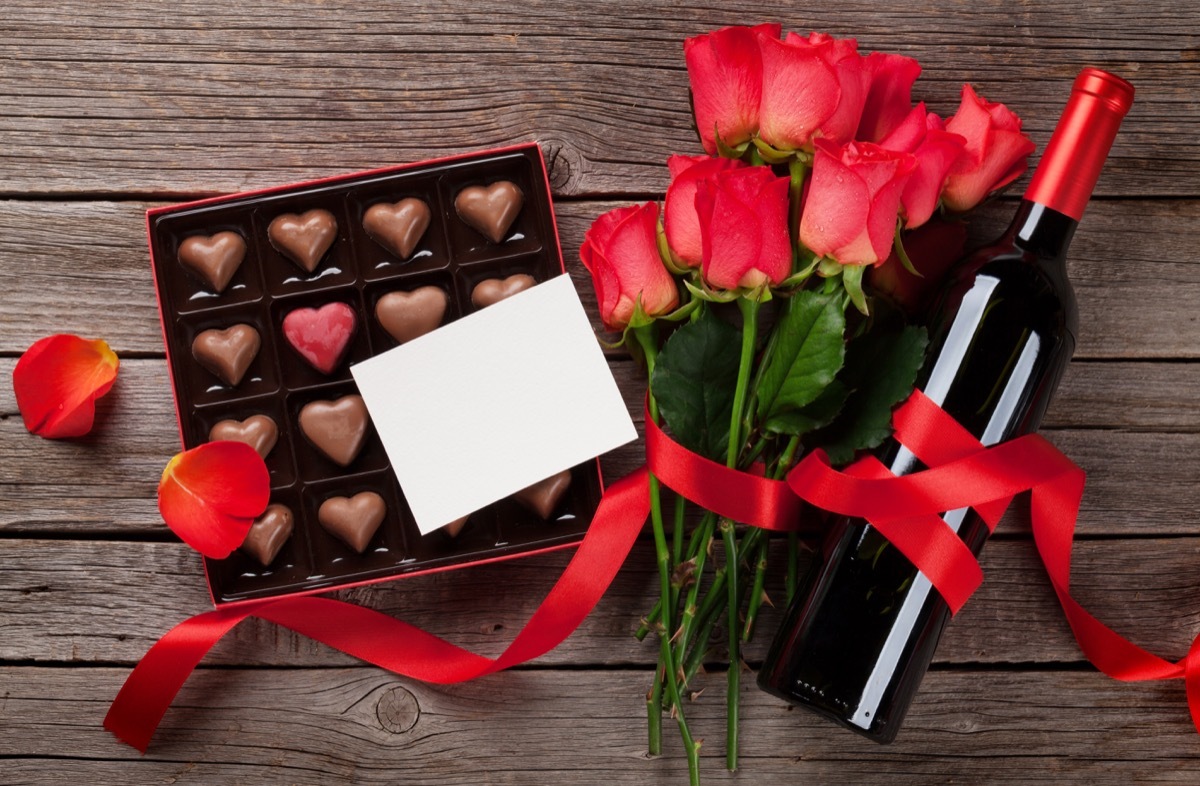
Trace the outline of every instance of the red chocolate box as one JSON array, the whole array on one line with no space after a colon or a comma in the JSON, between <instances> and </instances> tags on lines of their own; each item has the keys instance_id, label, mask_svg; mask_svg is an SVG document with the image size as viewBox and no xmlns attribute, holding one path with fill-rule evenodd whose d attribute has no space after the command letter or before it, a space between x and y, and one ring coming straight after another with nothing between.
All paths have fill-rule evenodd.
<instances>
[{"instance_id":1,"label":"red chocolate box","mask_svg":"<svg viewBox=\"0 0 1200 786\"><path fill-rule=\"evenodd\" d=\"M264 453L272 484L271 504L286 506L292 517L275 507L241 548L225 560L204 560L215 605L282 595L304 594L570 547L582 540L603 490L598 461L574 467L564 493L560 482L546 495L515 495L472 514L466 522L423 536L418 532L380 442L356 401L349 365L398 345L397 339L464 316L513 291L564 272L544 160L537 144L527 144L148 210L150 252L182 443L186 450L215 438L244 439ZM393 292L421 294L388 298L377 314L380 300ZM404 320L406 301L419 312Z\"/></svg>"}]
</instances>

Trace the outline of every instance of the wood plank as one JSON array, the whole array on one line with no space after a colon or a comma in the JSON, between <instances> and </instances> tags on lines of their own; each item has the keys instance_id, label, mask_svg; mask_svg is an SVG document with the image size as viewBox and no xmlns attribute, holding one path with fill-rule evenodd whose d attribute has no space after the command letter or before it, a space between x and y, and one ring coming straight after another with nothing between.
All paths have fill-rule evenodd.
<instances>
[{"instance_id":1,"label":"wood plank","mask_svg":"<svg viewBox=\"0 0 1200 786\"><path fill-rule=\"evenodd\" d=\"M201 670L185 686L145 757L118 743L99 725L124 670L0 668L5 710L0 716L0 753L7 783L162 782L209 785L255 781L306 784L378 783L475 784L683 782L686 773L674 729L664 724L665 756L648 760L645 754L643 675L625 672L555 671L513 672L458 686L428 688L373 669L275 670ZM898 741L884 748L747 686L742 694L741 778L788 783L927 784L1194 784L1200 776L1200 763L1181 685L1126 685L1092 673L965 672L931 672ZM692 727L702 740L702 770L708 783L729 780L723 769L724 694L714 689L687 706Z\"/></svg>"},{"instance_id":2,"label":"wood plank","mask_svg":"<svg viewBox=\"0 0 1200 786\"><path fill-rule=\"evenodd\" d=\"M210 607L198 558L181 544L56 540L0 539L0 619L5 620L0 641L0 661L63 663L133 663L171 626ZM1200 608L1189 589L1200 584L1200 538L1159 539L1077 543L1072 587L1079 600L1108 625L1166 658L1183 656L1200 624ZM338 596L427 628L473 650L497 655L528 619L570 558L560 553L343 591ZM978 594L950 627L936 658L941 663L1080 663L1083 659L1066 624L1031 543L1026 540L996 540L985 549L982 562L987 578ZM648 669L658 654L651 641L638 642L631 633L648 610L657 585L652 543L641 541L606 596L578 632L557 649L537 661L540 665L605 666L635 665ZM327 666L354 663L353 659L272 625L251 619L218 645L205 663L227 665ZM780 616L768 607L762 614L759 637L742 655L751 662L761 660ZM782 607L785 541L774 542L768 594ZM714 662L725 660L720 646L713 653Z\"/></svg>"},{"instance_id":3,"label":"wood plank","mask_svg":"<svg viewBox=\"0 0 1200 786\"><path fill-rule=\"evenodd\" d=\"M1086 363L1071 364L1059 399L1051 406L1046 425L1049 438L1090 473L1081 522L1091 535L1199 533L1200 525L1193 516L1196 494L1194 480L1200 473L1200 381L1189 363ZM164 531L155 506L155 490L162 468L180 446L164 360L125 360L114 392L100 401L96 430L83 440L47 441L29 435L24 428L8 385L0 385L0 532L154 535ZM615 362L612 366L634 418L640 423L644 378L631 362ZM643 462L640 442L607 455L602 462L607 477L617 479ZM0 379L9 379L15 360L0 358ZM1022 516L1013 516L1007 526L1023 532L1028 527Z\"/></svg>"},{"instance_id":4,"label":"wood plank","mask_svg":"<svg viewBox=\"0 0 1200 786\"><path fill-rule=\"evenodd\" d=\"M40 337L57 331L104 337L118 352L162 353L162 339L144 235L145 202L110 202L0 201L0 274L8 284L0 317L0 353L19 353ZM1069 269L1080 303L1081 326L1076 358L1197 358L1200 345L1200 323L1190 305L1200 301L1200 267L1193 252L1200 244L1200 201L1121 201L1093 202L1072 247ZM577 255L585 232L597 215L624 202L563 202L557 206L564 257L587 309L597 325L594 291ZM982 214L975 233L982 239L1000 231L1012 214L1011 201L989 206Z\"/></svg>"},{"instance_id":5,"label":"wood plank","mask_svg":"<svg viewBox=\"0 0 1200 786\"><path fill-rule=\"evenodd\" d=\"M1105 0L1083 18L1067 6L1049 4L1013 11L1008 5L864 0L793 10L761 2L727 2L716 16L708 5L690 2L596 4L584 14L551 2L475 4L469 11L288 2L274 5L269 20L195 0L173 4L171 14L112 1L47 5L26 0L8 4L0 28L0 95L7 109L1 119L8 193L188 193L229 191L537 138L554 150L556 187L561 194L642 193L664 188L668 153L698 151L689 110L681 40L721 25L777 18L787 28L857 36L863 50L903 51L926 64L917 94L939 113L953 112L963 80L1019 111L1040 148L1048 138L1073 76L1083 64L1104 64L1136 81L1140 96L1114 151L1100 193L1131 195L1196 195L1200 149L1192 132L1200 112L1190 93L1200 74L1195 42L1197 23L1169 3Z\"/></svg>"}]
</instances>

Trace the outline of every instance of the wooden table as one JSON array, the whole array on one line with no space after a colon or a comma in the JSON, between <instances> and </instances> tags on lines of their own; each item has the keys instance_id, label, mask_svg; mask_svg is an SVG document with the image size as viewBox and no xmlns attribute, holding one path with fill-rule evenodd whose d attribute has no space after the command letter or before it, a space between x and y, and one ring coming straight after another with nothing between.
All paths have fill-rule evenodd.
<instances>
[{"instance_id":1,"label":"wooden table","mask_svg":"<svg viewBox=\"0 0 1200 786\"><path fill-rule=\"evenodd\" d=\"M913 54L926 66L915 92L940 113L952 113L962 80L1017 110L1041 148L1080 66L1105 65L1135 81L1139 94L1073 247L1070 270L1081 304L1080 346L1043 432L1090 473L1073 576L1079 599L1116 629L1172 659L1184 655L1200 622L1200 375L1200 264L1200 144L1200 8L1193 3L1102 0L1093 3L913 2L650 4L286 2L255 10L252 3L17 0L0 12L0 375L7 379L19 354L39 336L62 331L106 338L122 357L121 377L87 440L48 443L25 433L8 382L0 386L0 783L683 783L686 769L670 726L665 757L647 758L643 701L656 651L630 634L654 593L652 549L643 541L598 609L564 646L527 667L462 686L432 687L401 679L266 624L247 623L219 645L187 684L144 759L101 729L102 714L132 665L169 626L209 605L197 557L164 530L153 500L158 474L178 445L144 237L143 212L151 205L534 139L544 144L556 193L564 251L581 292L594 301L576 252L590 220L612 206L662 195L669 152L694 152L681 39L723 24L759 22L786 12L783 27L858 36L861 47ZM1123 685L1095 672L1080 656L1033 552L1025 516L1017 514L984 553L987 582L948 633L899 742L880 748L745 686L741 780L806 784L1200 783L1200 740L1189 720L1182 683ZM529 614L568 557L558 555L344 592L342 596L421 624L481 652L497 653ZM708 782L723 782L724 677L718 674L689 708ZM631 362L611 361L632 406L644 385ZM604 461L613 478L636 466L639 451L630 448ZM986 211L986 232L999 228L1014 206L1010 199ZM762 658L765 636L746 654L752 667Z\"/></svg>"}]
</instances>

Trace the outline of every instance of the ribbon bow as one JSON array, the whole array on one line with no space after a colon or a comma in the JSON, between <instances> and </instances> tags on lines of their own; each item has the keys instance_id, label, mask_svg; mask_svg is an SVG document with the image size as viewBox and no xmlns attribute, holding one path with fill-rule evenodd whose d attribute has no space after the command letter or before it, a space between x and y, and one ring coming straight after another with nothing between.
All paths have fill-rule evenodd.
<instances>
[{"instance_id":1,"label":"ribbon bow","mask_svg":"<svg viewBox=\"0 0 1200 786\"><path fill-rule=\"evenodd\" d=\"M103 724L119 738L143 752L170 704L199 661L223 635L249 616L269 620L394 673L438 684L461 682L518 665L550 651L574 631L601 598L633 546L649 512L649 472L693 502L730 519L778 532L800 528L804 501L838 514L867 519L923 572L955 612L983 581L977 560L940 515L946 511L972 506L993 531L1015 494L1031 490L1031 517L1035 544L1073 632L1085 656L1102 672L1122 681L1185 679L1191 717L1200 731L1200 636L1194 641L1187 656L1175 663L1157 657L1114 632L1081 607L1069 593L1071 551L1085 473L1039 435L1027 435L987 449L919 390L894 414L895 437L930 469L898 478L876 459L866 458L841 471L834 470L821 450L808 454L782 482L728 468L682 448L647 417L646 424L647 465L608 488L575 555L536 611L504 652L494 659L480 656L406 623L358 605L328 598L292 597L246 603L197 615L177 625L147 651L116 697Z\"/></svg>"}]
</instances>

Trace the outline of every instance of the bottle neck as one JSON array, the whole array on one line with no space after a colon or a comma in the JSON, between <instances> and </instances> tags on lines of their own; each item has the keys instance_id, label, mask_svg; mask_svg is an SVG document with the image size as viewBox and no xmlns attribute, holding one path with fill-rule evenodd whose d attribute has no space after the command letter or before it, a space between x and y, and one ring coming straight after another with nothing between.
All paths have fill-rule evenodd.
<instances>
[{"instance_id":1,"label":"bottle neck","mask_svg":"<svg viewBox=\"0 0 1200 786\"><path fill-rule=\"evenodd\" d=\"M1031 254L1035 258L1042 260L1065 260L1066 252L1078 225L1077 220L1045 205L1023 198L1008 232L1015 245Z\"/></svg>"}]
</instances>

